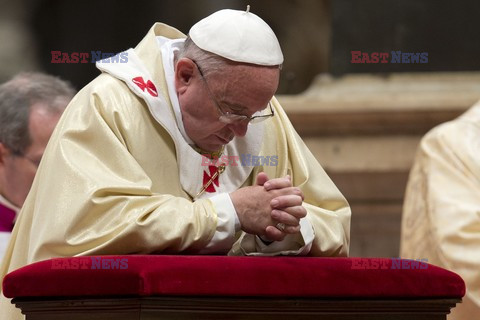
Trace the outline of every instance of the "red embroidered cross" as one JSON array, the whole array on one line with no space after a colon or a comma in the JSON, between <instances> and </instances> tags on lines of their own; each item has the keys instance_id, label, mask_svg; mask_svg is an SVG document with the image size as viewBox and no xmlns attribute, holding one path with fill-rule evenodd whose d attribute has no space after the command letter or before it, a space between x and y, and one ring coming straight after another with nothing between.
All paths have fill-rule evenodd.
<instances>
[{"instance_id":1,"label":"red embroidered cross","mask_svg":"<svg viewBox=\"0 0 480 320\"><path fill-rule=\"evenodd\" d=\"M143 78L139 76L132 79L133 83L134 83L143 91L147 90L147 91L151 96L156 97L158 96L157 90L155 86L152 81L148 80L147 80L146 84Z\"/></svg>"},{"instance_id":2,"label":"red embroidered cross","mask_svg":"<svg viewBox=\"0 0 480 320\"><path fill-rule=\"evenodd\" d=\"M209 174L205 171L204 170L203 181L203 185L205 185L209 182L213 175L217 172L218 168L215 166L209 166L209 170L210 174ZM207 192L212 193L216 192L215 186L213 185L219 186L219 175L217 175L213 181L205 190Z\"/></svg>"}]
</instances>

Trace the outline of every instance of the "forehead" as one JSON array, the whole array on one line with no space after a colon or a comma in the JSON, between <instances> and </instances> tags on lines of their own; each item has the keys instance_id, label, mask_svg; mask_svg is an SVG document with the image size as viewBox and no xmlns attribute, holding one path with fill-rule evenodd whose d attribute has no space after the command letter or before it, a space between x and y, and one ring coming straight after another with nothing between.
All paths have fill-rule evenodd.
<instances>
[{"instance_id":1,"label":"forehead","mask_svg":"<svg viewBox=\"0 0 480 320\"><path fill-rule=\"evenodd\" d=\"M51 135L61 115L61 111L52 110L43 104L37 103L32 106L30 111L29 124L29 131L31 140L31 144L28 149L39 152L43 150L46 146Z\"/></svg>"},{"instance_id":2,"label":"forehead","mask_svg":"<svg viewBox=\"0 0 480 320\"><path fill-rule=\"evenodd\" d=\"M230 66L221 72L213 74L211 78L214 87L221 100L234 106L239 106L247 108L262 109L268 104L278 87L280 70L275 67L264 67L244 64Z\"/></svg>"}]
</instances>

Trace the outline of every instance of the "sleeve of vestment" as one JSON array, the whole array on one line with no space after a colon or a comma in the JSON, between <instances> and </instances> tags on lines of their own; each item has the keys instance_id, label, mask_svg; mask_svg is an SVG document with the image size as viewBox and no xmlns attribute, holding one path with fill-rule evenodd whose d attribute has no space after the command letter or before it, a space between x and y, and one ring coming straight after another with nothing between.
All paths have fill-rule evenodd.
<instances>
[{"instance_id":1,"label":"sleeve of vestment","mask_svg":"<svg viewBox=\"0 0 480 320\"><path fill-rule=\"evenodd\" d=\"M179 184L174 145L165 131L150 115L145 105L121 82L103 74L80 92L68 107L51 140L39 170L33 196L29 199L28 210L34 211L31 227L37 234L30 244L30 256L32 260L57 256L96 255L100 254L179 253L196 253L207 245L215 232L217 218L214 206L209 199L191 202Z\"/></svg>"}]
</instances>

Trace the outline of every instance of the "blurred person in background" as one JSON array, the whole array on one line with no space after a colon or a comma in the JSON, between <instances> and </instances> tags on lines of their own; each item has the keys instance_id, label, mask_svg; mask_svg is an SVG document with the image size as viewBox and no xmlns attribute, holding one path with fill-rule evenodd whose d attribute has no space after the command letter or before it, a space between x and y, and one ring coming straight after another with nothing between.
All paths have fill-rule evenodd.
<instances>
[{"instance_id":1,"label":"blurred person in background","mask_svg":"<svg viewBox=\"0 0 480 320\"><path fill-rule=\"evenodd\" d=\"M75 93L70 84L56 77L40 73L21 73L0 86L0 261L1 261L18 213L24 202L30 189L39 164L48 141L63 111Z\"/></svg>"},{"instance_id":2,"label":"blurred person in background","mask_svg":"<svg viewBox=\"0 0 480 320\"><path fill-rule=\"evenodd\" d=\"M420 143L408 182L403 209L401 243L401 257L414 259L427 258L428 262L456 272L465 280L467 291L462 303L453 309L449 319L460 320L480 319L480 101L455 120L437 126L424 136Z\"/></svg>"}]
</instances>

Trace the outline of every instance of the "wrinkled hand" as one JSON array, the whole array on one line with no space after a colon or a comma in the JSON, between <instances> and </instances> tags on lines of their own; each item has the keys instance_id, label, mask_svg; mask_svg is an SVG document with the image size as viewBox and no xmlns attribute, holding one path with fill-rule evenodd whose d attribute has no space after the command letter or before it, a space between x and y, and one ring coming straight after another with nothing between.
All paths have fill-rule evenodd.
<instances>
[{"instance_id":1,"label":"wrinkled hand","mask_svg":"<svg viewBox=\"0 0 480 320\"><path fill-rule=\"evenodd\" d=\"M302 207L303 195L299 188L292 187L290 177L280 178L269 180L265 173L258 173L255 186L241 188L230 194L233 203L237 213L243 231L263 237L273 241L282 241L287 234L297 233L300 231L299 220L306 215L306 210ZM287 226L283 232L277 229L275 225L280 222L284 223Z\"/></svg>"},{"instance_id":2,"label":"wrinkled hand","mask_svg":"<svg viewBox=\"0 0 480 320\"><path fill-rule=\"evenodd\" d=\"M299 201L293 201L288 196L293 196L298 194L298 188L288 187L283 187L285 184L281 184L282 187L278 187L267 190L264 185L268 179L265 173L261 173L257 176L256 185L238 189L230 194L231 199L237 213L241 226L242 230L248 233L263 236L274 241L281 241L287 235L274 227L278 222L283 222L283 220L274 221L273 209L271 201L277 198L282 208L286 206L291 207L293 202L296 204ZM295 217L295 221L290 221L289 225L296 222L299 231L298 222ZM272 185L276 186L280 184L275 181ZM293 229L289 229L288 232L294 231Z\"/></svg>"},{"instance_id":3,"label":"wrinkled hand","mask_svg":"<svg viewBox=\"0 0 480 320\"><path fill-rule=\"evenodd\" d=\"M281 195L271 200L270 204L273 210L271 214L272 218L276 223L272 226L267 227L266 232L266 238L273 239L279 237L280 233L291 234L300 232L300 224L299 226L300 219L305 217L307 213L306 209L302 205L304 198L302 191L299 188L293 187L290 176L285 176L287 177L268 180L263 184L264 188L268 191L286 189L292 190L292 193L285 195ZM284 223L286 227L283 232L277 229L275 226L278 222Z\"/></svg>"}]
</instances>

